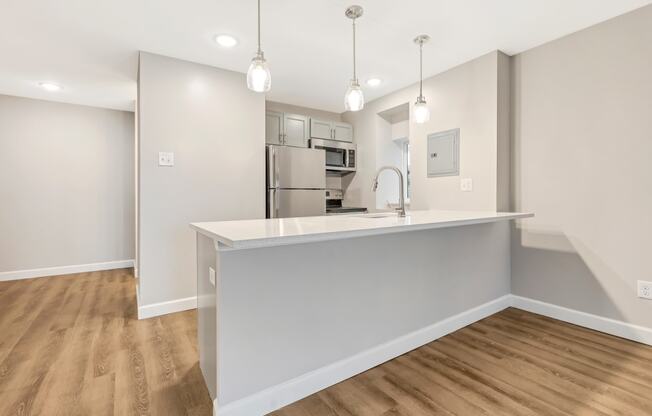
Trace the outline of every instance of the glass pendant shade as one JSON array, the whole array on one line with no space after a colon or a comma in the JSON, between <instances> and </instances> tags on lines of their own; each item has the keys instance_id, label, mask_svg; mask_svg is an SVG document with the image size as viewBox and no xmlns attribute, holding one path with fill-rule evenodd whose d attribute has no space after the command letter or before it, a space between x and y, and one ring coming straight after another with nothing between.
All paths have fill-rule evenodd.
<instances>
[{"instance_id":1,"label":"glass pendant shade","mask_svg":"<svg viewBox=\"0 0 652 416\"><path fill-rule=\"evenodd\" d=\"M413 109L414 119L417 124L422 124L430 120L430 112L426 102L424 98L419 98L414 105Z\"/></svg>"},{"instance_id":2,"label":"glass pendant shade","mask_svg":"<svg viewBox=\"0 0 652 416\"><path fill-rule=\"evenodd\" d=\"M252 60L247 73L247 85L250 90L257 92L268 92L271 88L271 74L265 58L260 54L255 57Z\"/></svg>"},{"instance_id":3,"label":"glass pendant shade","mask_svg":"<svg viewBox=\"0 0 652 416\"><path fill-rule=\"evenodd\" d=\"M353 112L362 110L364 106L364 98L363 93L357 80L352 79L350 85L345 94L345 107L346 111L353 111Z\"/></svg>"}]
</instances>

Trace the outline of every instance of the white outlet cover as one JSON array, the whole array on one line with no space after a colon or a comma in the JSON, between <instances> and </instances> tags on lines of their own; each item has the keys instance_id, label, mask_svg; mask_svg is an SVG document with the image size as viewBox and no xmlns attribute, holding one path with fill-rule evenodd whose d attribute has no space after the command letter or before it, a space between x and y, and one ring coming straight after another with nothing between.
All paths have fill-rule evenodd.
<instances>
[{"instance_id":1,"label":"white outlet cover","mask_svg":"<svg viewBox=\"0 0 652 416\"><path fill-rule=\"evenodd\" d=\"M648 299L652 300L652 282L644 281L640 281L639 279L638 284L638 296L639 298Z\"/></svg>"},{"instance_id":2,"label":"white outlet cover","mask_svg":"<svg viewBox=\"0 0 652 416\"><path fill-rule=\"evenodd\" d=\"M164 166L169 167L174 166L174 153L172 152L159 152L158 163L159 166Z\"/></svg>"},{"instance_id":3,"label":"white outlet cover","mask_svg":"<svg viewBox=\"0 0 652 416\"><path fill-rule=\"evenodd\" d=\"M462 178L460 181L460 187L461 191L466 192L471 192L473 189L473 182L472 178Z\"/></svg>"}]
</instances>

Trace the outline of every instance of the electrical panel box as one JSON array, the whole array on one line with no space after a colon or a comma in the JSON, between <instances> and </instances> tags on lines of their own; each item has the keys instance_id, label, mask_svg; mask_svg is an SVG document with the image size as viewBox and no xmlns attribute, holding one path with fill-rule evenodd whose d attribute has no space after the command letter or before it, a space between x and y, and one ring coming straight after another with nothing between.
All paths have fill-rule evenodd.
<instances>
[{"instance_id":1,"label":"electrical panel box","mask_svg":"<svg viewBox=\"0 0 652 416\"><path fill-rule=\"evenodd\" d=\"M427 138L427 177L455 176L459 175L459 152L460 128L431 134Z\"/></svg>"}]
</instances>

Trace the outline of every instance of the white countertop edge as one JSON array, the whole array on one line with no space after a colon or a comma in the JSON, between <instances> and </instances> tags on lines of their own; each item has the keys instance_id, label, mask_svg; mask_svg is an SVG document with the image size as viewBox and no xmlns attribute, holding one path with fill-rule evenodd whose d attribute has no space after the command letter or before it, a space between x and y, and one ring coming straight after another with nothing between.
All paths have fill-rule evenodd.
<instances>
[{"instance_id":1,"label":"white countertop edge","mask_svg":"<svg viewBox=\"0 0 652 416\"><path fill-rule=\"evenodd\" d=\"M345 231L324 232L311 234L287 236L281 236L235 241L218 234L212 232L201 226L202 223L191 223L190 227L202 234L220 243L220 250L239 250L317 242L377 235L442 228L480 224L534 217L534 213L505 213L497 212L500 216L434 222L430 223L398 225L366 229L360 229Z\"/></svg>"}]
</instances>

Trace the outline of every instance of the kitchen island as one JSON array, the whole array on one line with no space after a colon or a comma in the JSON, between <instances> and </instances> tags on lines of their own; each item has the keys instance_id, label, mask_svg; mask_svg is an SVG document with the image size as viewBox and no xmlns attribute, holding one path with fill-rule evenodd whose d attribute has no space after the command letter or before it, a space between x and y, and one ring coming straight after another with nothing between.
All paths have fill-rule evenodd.
<instances>
[{"instance_id":1,"label":"kitchen island","mask_svg":"<svg viewBox=\"0 0 652 416\"><path fill-rule=\"evenodd\" d=\"M412 211L404 218L392 213L194 223L190 225L197 231L198 325L200 366L212 398L216 415L262 415L375 366L507 307L510 293L510 220L531 217L529 213L501 213L481 211Z\"/></svg>"}]
</instances>

